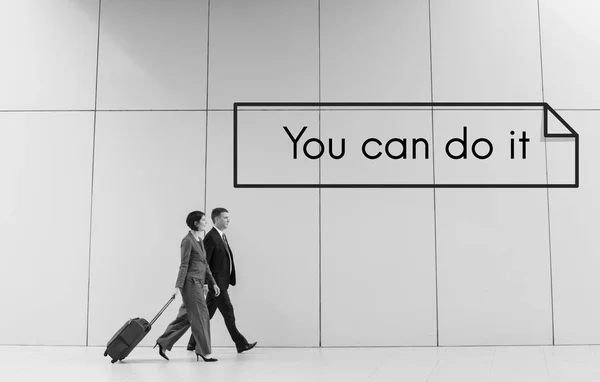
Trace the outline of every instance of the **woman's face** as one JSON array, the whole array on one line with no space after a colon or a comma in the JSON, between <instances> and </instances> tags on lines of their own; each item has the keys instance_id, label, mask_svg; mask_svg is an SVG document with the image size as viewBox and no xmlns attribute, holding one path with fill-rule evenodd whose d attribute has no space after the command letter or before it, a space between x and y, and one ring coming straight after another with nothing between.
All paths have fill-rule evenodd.
<instances>
[{"instance_id":1,"label":"woman's face","mask_svg":"<svg viewBox=\"0 0 600 382\"><path fill-rule=\"evenodd\" d=\"M206 217L204 214L200 220L197 225L199 231L205 231L206 223Z\"/></svg>"}]
</instances>

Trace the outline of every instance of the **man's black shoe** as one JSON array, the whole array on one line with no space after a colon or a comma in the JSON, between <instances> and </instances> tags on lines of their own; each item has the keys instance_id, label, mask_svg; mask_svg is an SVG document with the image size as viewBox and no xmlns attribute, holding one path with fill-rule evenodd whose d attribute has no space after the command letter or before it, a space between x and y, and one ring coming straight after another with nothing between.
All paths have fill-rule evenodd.
<instances>
[{"instance_id":1,"label":"man's black shoe","mask_svg":"<svg viewBox=\"0 0 600 382\"><path fill-rule=\"evenodd\" d=\"M254 347L256 346L257 342L253 342L255 343L249 343L241 347L237 347L237 351L238 353L242 353L242 352L250 350Z\"/></svg>"}]
</instances>

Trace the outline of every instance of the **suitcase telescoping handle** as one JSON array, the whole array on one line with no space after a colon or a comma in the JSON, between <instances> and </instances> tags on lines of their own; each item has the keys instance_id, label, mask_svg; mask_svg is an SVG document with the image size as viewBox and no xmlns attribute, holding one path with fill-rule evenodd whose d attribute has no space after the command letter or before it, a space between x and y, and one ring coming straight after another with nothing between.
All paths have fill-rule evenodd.
<instances>
[{"instance_id":1,"label":"suitcase telescoping handle","mask_svg":"<svg viewBox=\"0 0 600 382\"><path fill-rule=\"evenodd\" d=\"M152 320L150 323L150 326L152 326L156 321L168 307L174 300L176 296L173 294L166 304L164 306Z\"/></svg>"}]
</instances>

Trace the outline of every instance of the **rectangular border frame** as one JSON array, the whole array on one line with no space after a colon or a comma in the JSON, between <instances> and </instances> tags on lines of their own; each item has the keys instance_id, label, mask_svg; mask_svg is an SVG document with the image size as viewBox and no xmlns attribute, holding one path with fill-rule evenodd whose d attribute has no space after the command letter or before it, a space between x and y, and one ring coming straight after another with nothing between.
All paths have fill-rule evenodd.
<instances>
[{"instance_id":1,"label":"rectangular border frame","mask_svg":"<svg viewBox=\"0 0 600 382\"><path fill-rule=\"evenodd\" d=\"M579 188L579 135L547 102L487 102L479 103L457 102L368 102L234 102L233 109L233 188ZM361 108L378 107L428 107L432 108L439 107L451 108L458 107L543 107L543 132L545 138L575 138L575 182L564 184L492 184L408 184L281 184L246 184L238 182L238 110L242 107L355 107ZM571 133L548 133L548 111Z\"/></svg>"}]
</instances>

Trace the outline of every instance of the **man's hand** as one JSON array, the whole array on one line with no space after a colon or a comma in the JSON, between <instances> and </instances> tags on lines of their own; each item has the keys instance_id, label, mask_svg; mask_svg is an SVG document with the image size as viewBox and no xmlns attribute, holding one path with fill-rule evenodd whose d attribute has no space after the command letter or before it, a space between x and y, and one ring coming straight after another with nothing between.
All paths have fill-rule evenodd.
<instances>
[{"instance_id":1,"label":"man's hand","mask_svg":"<svg viewBox=\"0 0 600 382\"><path fill-rule=\"evenodd\" d=\"M218 286L216 285L218 284L214 284L213 289L216 297L218 297L220 294L220 290Z\"/></svg>"}]
</instances>

